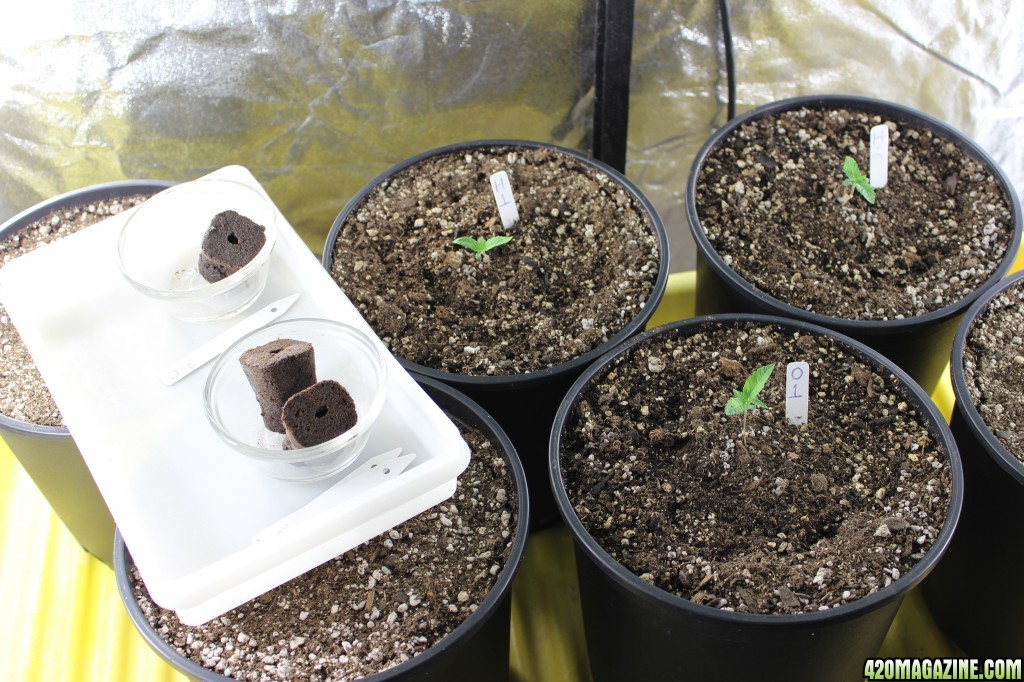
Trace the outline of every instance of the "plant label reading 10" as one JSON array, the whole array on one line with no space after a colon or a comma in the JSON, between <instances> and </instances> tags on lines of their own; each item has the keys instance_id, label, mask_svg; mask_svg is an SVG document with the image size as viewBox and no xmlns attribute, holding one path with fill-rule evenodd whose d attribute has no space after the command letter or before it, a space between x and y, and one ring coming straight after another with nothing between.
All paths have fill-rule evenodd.
<instances>
[{"instance_id":1,"label":"plant label reading 10","mask_svg":"<svg viewBox=\"0 0 1024 682\"><path fill-rule=\"evenodd\" d=\"M807 362L799 361L788 363L786 371L786 418L792 425L802 425L808 422L809 367Z\"/></svg>"},{"instance_id":2,"label":"plant label reading 10","mask_svg":"<svg viewBox=\"0 0 1024 682\"><path fill-rule=\"evenodd\" d=\"M888 175L888 164L889 130L888 126L882 124L870 128L870 156L869 183L874 188L883 188L887 185Z\"/></svg>"},{"instance_id":3,"label":"plant label reading 10","mask_svg":"<svg viewBox=\"0 0 1024 682\"><path fill-rule=\"evenodd\" d=\"M490 182L504 230L509 229L519 221L520 217L507 173L503 170L490 175Z\"/></svg>"}]
</instances>

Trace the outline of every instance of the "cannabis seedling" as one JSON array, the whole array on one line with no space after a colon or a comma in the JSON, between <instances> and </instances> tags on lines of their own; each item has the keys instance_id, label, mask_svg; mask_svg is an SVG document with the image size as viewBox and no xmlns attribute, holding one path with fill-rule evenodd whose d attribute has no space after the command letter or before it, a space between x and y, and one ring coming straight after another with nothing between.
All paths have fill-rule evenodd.
<instances>
[{"instance_id":1,"label":"cannabis seedling","mask_svg":"<svg viewBox=\"0 0 1024 682\"><path fill-rule=\"evenodd\" d=\"M742 437L744 449L746 449L747 413L757 407L768 408L765 404L756 397L764 387L775 367L774 362L754 370L744 383L742 391L733 389L733 397L729 398L725 406L725 413L729 416L743 413Z\"/></svg>"},{"instance_id":2,"label":"cannabis seedling","mask_svg":"<svg viewBox=\"0 0 1024 682\"><path fill-rule=\"evenodd\" d=\"M843 166L843 170L847 179L842 183L846 186L853 186L857 192L861 194L870 204L875 205L875 192L868 179L860 170L856 161L853 157L847 156L844 161Z\"/></svg>"},{"instance_id":3,"label":"cannabis seedling","mask_svg":"<svg viewBox=\"0 0 1024 682\"><path fill-rule=\"evenodd\" d=\"M466 236L457 238L453 242L454 244L465 247L473 251L477 259L482 259L484 253L496 247L510 242L513 238L512 236L497 235L486 239L482 238L475 238Z\"/></svg>"}]
</instances>

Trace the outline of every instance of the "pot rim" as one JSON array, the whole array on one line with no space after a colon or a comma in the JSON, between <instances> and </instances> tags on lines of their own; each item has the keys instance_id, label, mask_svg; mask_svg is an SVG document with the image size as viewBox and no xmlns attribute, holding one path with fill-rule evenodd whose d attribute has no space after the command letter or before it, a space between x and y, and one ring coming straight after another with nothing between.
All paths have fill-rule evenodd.
<instances>
[{"instance_id":1,"label":"pot rim","mask_svg":"<svg viewBox=\"0 0 1024 682\"><path fill-rule=\"evenodd\" d=\"M161 180L129 179L95 184L68 191L37 203L23 210L0 225L0 242L52 212L91 201L97 201L153 191L153 195L178 183L173 181ZM65 437L71 435L66 426L57 427L22 421L0 413L0 429L26 435L45 437Z\"/></svg>"},{"instance_id":2,"label":"pot rim","mask_svg":"<svg viewBox=\"0 0 1024 682\"><path fill-rule=\"evenodd\" d=\"M566 394L555 417L549 444L548 462L549 476L559 512L572 534L575 545L609 577L639 598L650 599L694 617L748 627L801 628L818 624L853 620L903 596L926 576L947 550L960 516L963 500L963 471L957 447L948 425L931 398L900 368L876 351L852 338L824 327L798 320L759 314L732 313L694 317L669 323L635 336L603 356L583 372ZM792 614L757 614L726 611L695 603L644 581L617 561L594 540L576 514L565 487L561 472L561 443L563 428L580 395L590 382L621 354L655 336L681 329L696 328L704 324L714 322L729 324L748 322L776 325L790 329L833 337L860 359L894 374L907 388L908 398L916 403L923 420L946 451L951 473L951 493L948 511L938 536L923 558L898 579L874 593L826 611Z\"/></svg>"},{"instance_id":3,"label":"pot rim","mask_svg":"<svg viewBox=\"0 0 1024 682\"><path fill-rule=\"evenodd\" d=\"M771 102L757 107L735 117L713 133L699 150L691 166L685 189L685 208L690 231L709 267L746 300L771 310L772 314L799 319L803 321L837 330L845 334L862 336L907 333L953 318L962 313L982 294L1004 277L1014 262L1017 246L1021 241L1024 224L1020 199L1009 177L988 153L962 132L937 118L901 104L863 96L839 94L826 94L795 97ZM960 147L967 156L984 165L998 182L1009 203L1011 226L1007 250L995 272L966 296L940 309L903 319L865 320L835 317L806 310L785 302L755 287L726 264L707 238L696 209L695 196L699 173L706 159L727 136L745 123L802 107L817 109L849 108L896 118L918 127L927 129Z\"/></svg>"},{"instance_id":4,"label":"pot rim","mask_svg":"<svg viewBox=\"0 0 1024 682\"><path fill-rule=\"evenodd\" d=\"M982 446L983 451L1007 474L1020 486L1024 487L1024 463L1017 459L995 436L980 414L969 394L963 367L963 360L967 337L976 320L996 297L1014 286L1024 286L1024 271L1020 271L1008 277L989 290L970 306L957 328L952 345L950 371L955 401L955 410L963 419L972 435Z\"/></svg>"},{"instance_id":5,"label":"pot rim","mask_svg":"<svg viewBox=\"0 0 1024 682\"><path fill-rule=\"evenodd\" d=\"M362 678L371 682L386 682L399 679L443 655L449 649L462 643L482 628L511 594L514 579L521 567L528 537L530 506L525 471L513 444L497 421L477 403L454 388L428 377L414 377L417 383L443 408L452 408L452 417L455 421L480 429L503 454L516 490L517 502L517 523L508 558L495 583L475 611L439 641L420 654L398 665ZM201 666L180 654L157 634L149 623L136 600L126 571L130 555L119 531L115 529L113 562L118 593L131 621L148 645L166 662L186 675L197 679L214 681L228 679L217 671Z\"/></svg>"},{"instance_id":6,"label":"pot rim","mask_svg":"<svg viewBox=\"0 0 1024 682\"><path fill-rule=\"evenodd\" d=\"M333 261L333 246L346 219L380 183L396 173L432 157L482 147L515 147L527 149L550 149L567 155L608 175L630 195L647 216L659 249L659 267L650 295L638 313L616 333L593 349L564 363L532 372L506 375L467 375L434 369L403 358L398 358L401 365L408 371L462 388L481 390L506 390L544 384L576 371L590 363L616 344L628 338L644 327L654 313L665 291L669 274L670 254L667 232L662 219L651 201L622 173L601 161L585 153L550 143L524 140L499 138L460 142L427 150L396 164L379 174L348 201L335 220L328 235L322 257L322 265L330 273Z\"/></svg>"}]
</instances>

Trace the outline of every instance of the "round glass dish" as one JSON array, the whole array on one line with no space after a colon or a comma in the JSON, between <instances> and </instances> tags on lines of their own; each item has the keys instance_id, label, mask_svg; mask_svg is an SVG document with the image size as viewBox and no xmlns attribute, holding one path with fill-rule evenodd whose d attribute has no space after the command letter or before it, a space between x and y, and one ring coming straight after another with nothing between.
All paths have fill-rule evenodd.
<instances>
[{"instance_id":1,"label":"round glass dish","mask_svg":"<svg viewBox=\"0 0 1024 682\"><path fill-rule=\"evenodd\" d=\"M167 306L169 313L179 319L195 322L219 319L239 313L254 302L266 284L271 254L276 240L276 208L259 190L236 181L221 179L199 179L170 187L147 200L128 218L120 234L118 244L118 264L123 275L135 289ZM207 281L198 271L203 238L215 215L227 210L232 210L265 227L266 241L254 258L231 275L213 283Z\"/></svg>"},{"instance_id":2,"label":"round glass dish","mask_svg":"<svg viewBox=\"0 0 1024 682\"><path fill-rule=\"evenodd\" d=\"M226 443L276 478L295 481L316 481L335 475L352 463L365 446L373 424L380 413L386 397L386 363L383 348L357 328L343 323L322 319L294 319L271 324L242 337L217 359L208 377L203 396L205 413L214 430ZM313 345L317 380L335 379L348 391L356 405L357 421L353 427L336 437L318 445L290 450L283 450L284 435L265 428L256 395L243 371L239 358L247 350L277 339L290 339L309 342Z\"/></svg>"}]
</instances>

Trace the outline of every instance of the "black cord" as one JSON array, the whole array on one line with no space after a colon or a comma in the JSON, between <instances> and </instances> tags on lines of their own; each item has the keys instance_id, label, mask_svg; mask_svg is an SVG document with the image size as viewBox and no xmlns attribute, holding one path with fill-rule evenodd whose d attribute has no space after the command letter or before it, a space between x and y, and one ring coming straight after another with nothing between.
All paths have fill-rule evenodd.
<instances>
[{"instance_id":1,"label":"black cord","mask_svg":"<svg viewBox=\"0 0 1024 682\"><path fill-rule=\"evenodd\" d=\"M597 0L597 11L595 90L595 100L593 120L593 139L592 152L595 157L623 173L626 165L632 42L634 29L634 0Z\"/></svg>"},{"instance_id":2,"label":"black cord","mask_svg":"<svg viewBox=\"0 0 1024 682\"><path fill-rule=\"evenodd\" d=\"M735 71L732 34L731 15L728 0L719 0L719 9L723 38L723 46L725 59L727 86L727 117L731 120L735 115L736 100Z\"/></svg>"}]
</instances>

